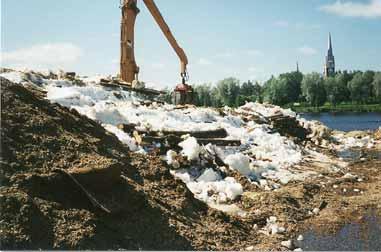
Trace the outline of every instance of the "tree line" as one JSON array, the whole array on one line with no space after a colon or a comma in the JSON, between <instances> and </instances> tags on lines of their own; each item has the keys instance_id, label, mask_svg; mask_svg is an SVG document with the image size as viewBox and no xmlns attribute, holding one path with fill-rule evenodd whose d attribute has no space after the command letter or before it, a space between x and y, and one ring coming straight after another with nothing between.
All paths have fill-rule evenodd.
<instances>
[{"instance_id":1,"label":"tree line","mask_svg":"<svg viewBox=\"0 0 381 252\"><path fill-rule=\"evenodd\" d=\"M325 78L320 73L312 73L304 74L296 71L281 74L277 77L273 76L262 85L257 82L247 81L242 83L236 78L230 77L217 82L215 86L209 83L194 86L194 101L196 106L217 107L226 106L235 107L240 106L250 101L265 102L281 106L298 103L316 107L328 102L332 105L336 106L342 103L365 104L372 104L381 103L381 72L369 71L339 71L332 77ZM170 100L169 91L166 100Z\"/></svg>"}]
</instances>

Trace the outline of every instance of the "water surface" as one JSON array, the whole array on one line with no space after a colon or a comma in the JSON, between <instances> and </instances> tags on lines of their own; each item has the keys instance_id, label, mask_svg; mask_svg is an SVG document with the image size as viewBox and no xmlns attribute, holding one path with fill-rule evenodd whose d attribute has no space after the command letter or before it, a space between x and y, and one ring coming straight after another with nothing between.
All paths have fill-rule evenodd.
<instances>
[{"instance_id":1,"label":"water surface","mask_svg":"<svg viewBox=\"0 0 381 252\"><path fill-rule=\"evenodd\" d=\"M335 250L342 251L381 251L381 216L376 216L375 211L371 211L359 220L352 222L343 226L340 230L333 234L324 234L324 230L317 231L315 230L310 230L303 234L304 238L300 245L303 250L326 251L331 251Z\"/></svg>"},{"instance_id":2,"label":"water surface","mask_svg":"<svg viewBox=\"0 0 381 252\"><path fill-rule=\"evenodd\" d=\"M381 126L381 113L377 112L362 112L358 113L352 112L348 112L332 113L324 112L322 113L302 113L301 116L302 117L309 120L316 120L320 121L329 127L336 130L346 131L361 130L372 130L376 129Z\"/></svg>"}]
</instances>

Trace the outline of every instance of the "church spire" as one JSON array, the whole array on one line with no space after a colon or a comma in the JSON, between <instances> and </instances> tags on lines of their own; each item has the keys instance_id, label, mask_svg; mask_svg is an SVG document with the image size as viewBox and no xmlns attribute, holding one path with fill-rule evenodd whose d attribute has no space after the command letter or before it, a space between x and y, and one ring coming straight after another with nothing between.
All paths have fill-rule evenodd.
<instances>
[{"instance_id":1,"label":"church spire","mask_svg":"<svg viewBox=\"0 0 381 252\"><path fill-rule=\"evenodd\" d=\"M333 55L332 43L331 38L331 33L329 33L328 49L328 55Z\"/></svg>"},{"instance_id":2,"label":"church spire","mask_svg":"<svg viewBox=\"0 0 381 252\"><path fill-rule=\"evenodd\" d=\"M296 63L296 72L299 72L299 65L297 60Z\"/></svg>"},{"instance_id":3,"label":"church spire","mask_svg":"<svg viewBox=\"0 0 381 252\"><path fill-rule=\"evenodd\" d=\"M329 77L334 75L335 73L335 57L334 59L332 44L331 33L329 33L328 44L328 49L326 57L324 69L324 73L325 77Z\"/></svg>"}]
</instances>

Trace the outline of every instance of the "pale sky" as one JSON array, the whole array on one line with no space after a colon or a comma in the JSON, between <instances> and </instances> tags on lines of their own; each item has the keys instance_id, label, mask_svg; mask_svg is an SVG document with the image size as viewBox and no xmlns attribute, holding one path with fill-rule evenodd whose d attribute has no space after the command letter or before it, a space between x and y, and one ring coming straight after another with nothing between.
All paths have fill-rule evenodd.
<instances>
[{"instance_id":1,"label":"pale sky","mask_svg":"<svg viewBox=\"0 0 381 252\"><path fill-rule=\"evenodd\" d=\"M332 34L333 50L336 60L337 69L381 70L381 0L308 0L180 0L155 0L158 6L176 38L185 51L189 59L190 83L215 82L226 77L233 76L243 81L250 80L264 81L272 75L295 70L297 60L302 72L322 72L327 46L328 32ZM117 74L119 67L119 41L120 17L119 0L66 0L62 1L42 0L1 0L1 34L2 66L16 68L45 69L75 71L82 75L105 74ZM145 7L143 2L139 0L140 13L137 18L136 28L136 59L140 69L140 79L158 87L173 86L179 82L179 60Z\"/></svg>"}]
</instances>

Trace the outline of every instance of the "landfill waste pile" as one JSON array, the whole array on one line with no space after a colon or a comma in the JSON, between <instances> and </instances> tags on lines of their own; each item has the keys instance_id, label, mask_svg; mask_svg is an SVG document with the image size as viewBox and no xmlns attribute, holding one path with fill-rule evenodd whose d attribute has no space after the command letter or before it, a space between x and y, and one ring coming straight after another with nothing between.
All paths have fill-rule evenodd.
<instances>
[{"instance_id":1,"label":"landfill waste pile","mask_svg":"<svg viewBox=\"0 0 381 252\"><path fill-rule=\"evenodd\" d=\"M291 110L268 104L248 103L238 108L201 108L189 105L173 106L147 96L147 92L102 85L103 77L85 77L49 72L17 71L1 69L2 108L1 113L2 161L1 188L1 249L171 249L178 250L201 249L215 250L294 249L286 240L295 239L304 222L337 202L338 194L332 195L332 186L347 186L366 182L368 175L350 173L357 163L340 158L339 153L358 148L364 152L379 151L381 143L379 132L336 132L316 121L307 121ZM361 156L362 166L369 164L372 170L376 161L367 159Z\"/></svg>"}]
</instances>

